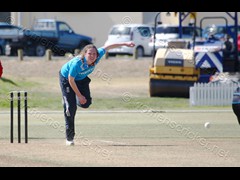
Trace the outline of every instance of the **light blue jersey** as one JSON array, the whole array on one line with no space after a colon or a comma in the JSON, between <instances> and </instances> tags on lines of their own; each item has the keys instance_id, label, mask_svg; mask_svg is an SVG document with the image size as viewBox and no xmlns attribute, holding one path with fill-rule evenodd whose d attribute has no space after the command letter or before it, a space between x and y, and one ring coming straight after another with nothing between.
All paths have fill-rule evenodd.
<instances>
[{"instance_id":1,"label":"light blue jersey","mask_svg":"<svg viewBox=\"0 0 240 180\"><path fill-rule=\"evenodd\" d=\"M61 69L61 73L63 77L68 78L69 75L75 78L75 80L81 80L85 78L94 71L96 65L105 54L106 52L104 48L98 48L99 57L96 59L95 64L94 66L90 66L87 64L87 60L84 58L83 62L80 58L81 57L75 57L69 61L65 64L63 66Z\"/></svg>"}]
</instances>

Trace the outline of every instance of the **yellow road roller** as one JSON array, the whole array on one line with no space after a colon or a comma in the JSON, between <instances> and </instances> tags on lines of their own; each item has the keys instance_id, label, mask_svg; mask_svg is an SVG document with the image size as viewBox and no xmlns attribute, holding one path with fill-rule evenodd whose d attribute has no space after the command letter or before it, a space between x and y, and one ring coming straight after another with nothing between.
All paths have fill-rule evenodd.
<instances>
[{"instance_id":1,"label":"yellow road roller","mask_svg":"<svg viewBox=\"0 0 240 180\"><path fill-rule=\"evenodd\" d=\"M152 66L150 68L150 82L149 89L151 97L159 96L166 97L189 97L189 87L194 85L193 84L198 81L200 74L200 69L195 67L194 52L192 49L173 48L169 47L170 48L159 48L156 53Z\"/></svg>"}]
</instances>

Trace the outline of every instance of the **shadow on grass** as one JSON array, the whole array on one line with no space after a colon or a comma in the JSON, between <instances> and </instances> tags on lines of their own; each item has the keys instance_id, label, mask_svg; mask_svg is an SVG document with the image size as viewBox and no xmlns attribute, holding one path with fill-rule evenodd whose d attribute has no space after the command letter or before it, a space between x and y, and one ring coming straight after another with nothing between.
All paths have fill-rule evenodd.
<instances>
[{"instance_id":1,"label":"shadow on grass","mask_svg":"<svg viewBox=\"0 0 240 180\"><path fill-rule=\"evenodd\" d=\"M1 81L12 84L13 85L18 86L18 84L17 84L11 80L3 77L1 78L0 79Z\"/></svg>"}]
</instances>

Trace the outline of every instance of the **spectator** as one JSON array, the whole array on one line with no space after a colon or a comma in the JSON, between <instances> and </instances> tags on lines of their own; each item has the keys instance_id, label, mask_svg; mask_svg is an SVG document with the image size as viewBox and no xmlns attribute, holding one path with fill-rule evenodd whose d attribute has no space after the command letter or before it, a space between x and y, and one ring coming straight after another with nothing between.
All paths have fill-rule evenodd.
<instances>
[{"instance_id":1,"label":"spectator","mask_svg":"<svg viewBox=\"0 0 240 180\"><path fill-rule=\"evenodd\" d=\"M231 36L227 34L225 37L224 47L223 50L223 57L227 58L231 56L232 55L234 50L234 46L230 39L231 39Z\"/></svg>"}]
</instances>

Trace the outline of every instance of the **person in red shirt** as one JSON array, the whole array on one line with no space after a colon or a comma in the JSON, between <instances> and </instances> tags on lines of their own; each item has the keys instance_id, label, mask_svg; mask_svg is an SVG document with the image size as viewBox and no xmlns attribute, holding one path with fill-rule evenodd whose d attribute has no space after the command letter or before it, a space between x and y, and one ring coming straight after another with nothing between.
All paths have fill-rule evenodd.
<instances>
[{"instance_id":1,"label":"person in red shirt","mask_svg":"<svg viewBox=\"0 0 240 180\"><path fill-rule=\"evenodd\" d=\"M0 60L0 79L2 76L3 72L3 68Z\"/></svg>"}]
</instances>

